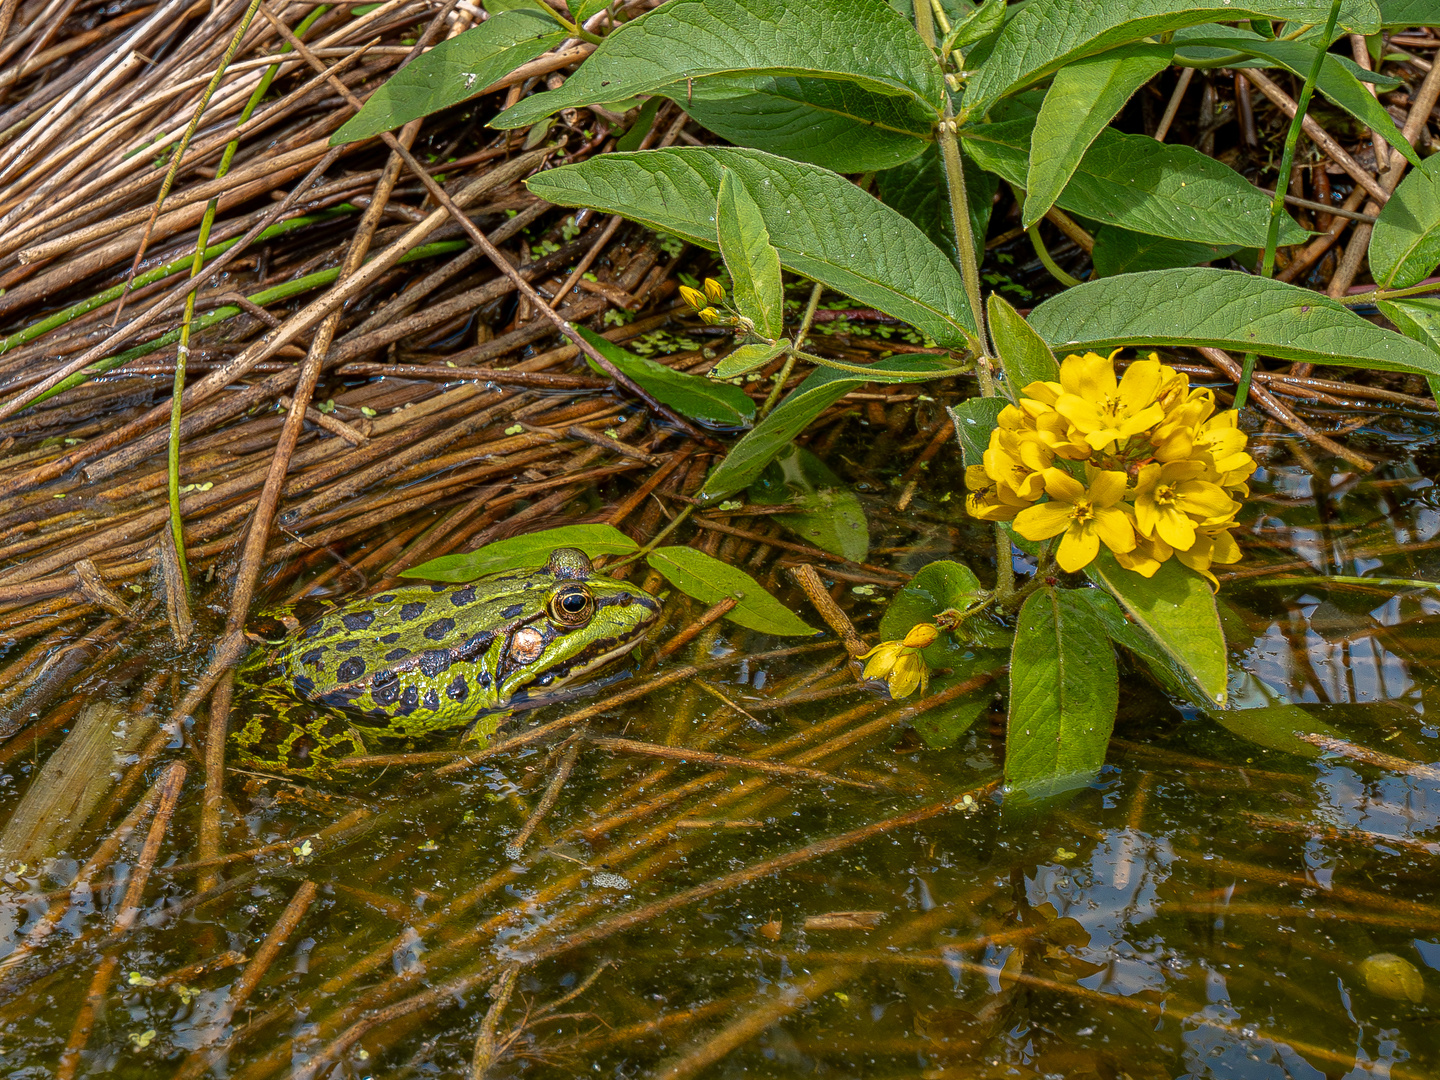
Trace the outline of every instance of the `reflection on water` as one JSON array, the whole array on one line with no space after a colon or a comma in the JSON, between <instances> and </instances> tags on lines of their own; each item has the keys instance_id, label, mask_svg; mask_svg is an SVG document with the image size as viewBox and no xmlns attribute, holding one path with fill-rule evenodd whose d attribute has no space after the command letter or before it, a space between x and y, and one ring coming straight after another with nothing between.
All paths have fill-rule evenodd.
<instances>
[{"instance_id":1,"label":"reflection on water","mask_svg":"<svg viewBox=\"0 0 1440 1080\"><path fill-rule=\"evenodd\" d=\"M0 1059L5 1077L56 1077L84 1009L94 1023L72 1075L402 1077L488 1075L1176 1078L1279 1080L1440 1077L1440 777L1319 754L1306 758L1247 743L1129 678L1110 764L1092 784L1044 808L1005 803L981 789L999 766L999 723L980 722L952 751L933 753L886 721L889 707L859 691L766 711L769 701L847 683L833 651L725 665L606 721L628 737L782 760L880 786L878 792L589 750L521 860L503 852L542 795L557 760L540 748L443 781L388 775L327 794L231 776L225 850L256 853L219 870L213 898L197 905L192 853L202 790L186 785L132 932L111 937L138 854L132 842L90 891L78 891L49 938L0 979ZM1295 701L1341 739L1413 762L1440 761L1436 674L1440 518L1434 485L1408 458L1368 476L1272 465L1256 478L1247 560L1223 591L1240 695L1250 704ZM52 867L11 871L0 911L0 954L17 948L99 840L95 833ZM954 534L953 509L934 500L878 536L898 566ZM1380 953L1399 957L1419 975L1419 992L1388 996L1366 981L1361 964ZM7 764L0 813L10 815L44 757ZM728 628L701 644L715 658L769 645ZM87 1003L102 956L114 957L115 979ZM864 630L871 598L843 597Z\"/></svg>"}]
</instances>

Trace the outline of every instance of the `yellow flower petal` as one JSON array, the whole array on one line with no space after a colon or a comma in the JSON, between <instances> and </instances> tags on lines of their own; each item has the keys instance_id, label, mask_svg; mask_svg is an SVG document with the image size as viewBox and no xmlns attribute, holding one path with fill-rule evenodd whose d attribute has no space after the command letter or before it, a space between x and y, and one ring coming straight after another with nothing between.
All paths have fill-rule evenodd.
<instances>
[{"instance_id":1,"label":"yellow flower petal","mask_svg":"<svg viewBox=\"0 0 1440 1080\"><path fill-rule=\"evenodd\" d=\"M1033 506L1018 512L1014 518L1014 527L1026 540L1037 541L1048 539L1059 534L1067 529L1071 521L1072 511L1065 503L1048 502Z\"/></svg>"},{"instance_id":2,"label":"yellow flower petal","mask_svg":"<svg viewBox=\"0 0 1440 1080\"><path fill-rule=\"evenodd\" d=\"M1093 530L1074 523L1064 534L1056 554L1056 560L1062 569L1068 572L1077 572L1093 561L1099 550L1099 539Z\"/></svg>"}]
</instances>

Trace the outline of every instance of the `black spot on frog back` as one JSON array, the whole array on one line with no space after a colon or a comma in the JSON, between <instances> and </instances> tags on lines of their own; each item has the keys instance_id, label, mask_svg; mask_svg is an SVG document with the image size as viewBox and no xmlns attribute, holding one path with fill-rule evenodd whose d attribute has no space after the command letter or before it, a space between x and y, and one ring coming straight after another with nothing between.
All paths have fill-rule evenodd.
<instances>
[{"instance_id":1,"label":"black spot on frog back","mask_svg":"<svg viewBox=\"0 0 1440 1080\"><path fill-rule=\"evenodd\" d=\"M457 607L461 607L473 602L476 598L476 591L474 586L472 585L451 594L450 599L453 606Z\"/></svg>"},{"instance_id":2,"label":"black spot on frog back","mask_svg":"<svg viewBox=\"0 0 1440 1080\"><path fill-rule=\"evenodd\" d=\"M351 657L340 664L336 670L336 678L342 682L352 682L362 677L366 670L366 664L362 657Z\"/></svg>"},{"instance_id":3,"label":"black spot on frog back","mask_svg":"<svg viewBox=\"0 0 1440 1080\"><path fill-rule=\"evenodd\" d=\"M369 609L356 612L346 613L341 616L342 622L347 629L354 631L367 629L375 619L375 613Z\"/></svg>"},{"instance_id":4,"label":"black spot on frog back","mask_svg":"<svg viewBox=\"0 0 1440 1080\"><path fill-rule=\"evenodd\" d=\"M427 606L424 602L412 601L403 605L400 610L399 615L402 622L406 622L411 621L423 614Z\"/></svg>"},{"instance_id":5,"label":"black spot on frog back","mask_svg":"<svg viewBox=\"0 0 1440 1080\"><path fill-rule=\"evenodd\" d=\"M448 617L435 620L424 629L424 636L428 639L434 641L441 641L452 632L455 626L455 620Z\"/></svg>"}]
</instances>

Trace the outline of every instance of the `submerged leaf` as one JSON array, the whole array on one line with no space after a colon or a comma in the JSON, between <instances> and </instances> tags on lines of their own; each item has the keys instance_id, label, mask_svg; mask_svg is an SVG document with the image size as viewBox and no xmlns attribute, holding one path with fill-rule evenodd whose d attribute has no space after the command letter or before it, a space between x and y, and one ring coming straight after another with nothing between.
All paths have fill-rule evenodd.
<instances>
[{"instance_id":1,"label":"submerged leaf","mask_svg":"<svg viewBox=\"0 0 1440 1080\"><path fill-rule=\"evenodd\" d=\"M854 562L864 561L869 549L868 523L859 498L814 453L793 444L773 461L749 489L750 502L759 505L796 505L797 512L773 515L774 519L809 543Z\"/></svg>"}]
</instances>

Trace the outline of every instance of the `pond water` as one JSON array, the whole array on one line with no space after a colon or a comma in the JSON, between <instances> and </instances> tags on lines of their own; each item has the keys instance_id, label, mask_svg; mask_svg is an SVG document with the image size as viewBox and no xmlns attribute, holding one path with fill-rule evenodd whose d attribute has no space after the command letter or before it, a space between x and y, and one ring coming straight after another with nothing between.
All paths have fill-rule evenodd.
<instances>
[{"instance_id":1,"label":"pond water","mask_svg":"<svg viewBox=\"0 0 1440 1080\"><path fill-rule=\"evenodd\" d=\"M658 668L710 663L700 674L599 716L592 733L788 763L829 773L829 779L634 756L617 744L583 747L556 804L518 855L508 851L568 751L546 744L441 777L425 765L319 789L230 774L222 849L247 856L218 866L191 866L201 819L203 765L176 747L144 776L164 804L167 760L187 770L165 830L140 824L87 891L67 884L141 792L68 842L62 858L42 868L7 867L0 916L0 1074L13 1079L65 1076L397 1077L510 1076L690 1077L769 1076L1293 1080L1440 1076L1440 773L1314 751L1305 756L1269 749L1173 705L1135 670L1128 671L1110 762L1093 782L1039 806L997 795L1004 718L997 708L946 751L929 750L900 722L913 711L855 687L834 646L803 650L723 624ZM1333 461L1307 466L1303 448L1274 437L1250 504L1246 562L1280 568L1224 584L1238 696L1251 705L1278 697L1305 705L1321 731L1412 763L1440 761L1440 591L1440 501L1425 437L1374 433L1371 445L1391 458L1370 476ZM956 474L940 469L903 515L893 511L898 490L872 491L873 562L908 571L984 538L937 494ZM3 765L0 821L14 815L59 737ZM872 632L886 589L839 595L863 632ZM124 908L139 870L148 872L131 926ZM42 942L33 930L67 896L68 907Z\"/></svg>"}]
</instances>

